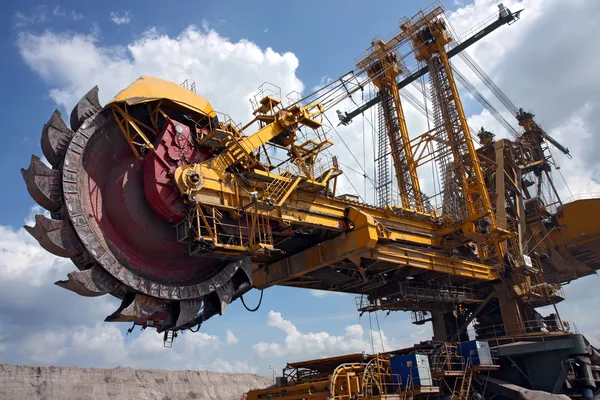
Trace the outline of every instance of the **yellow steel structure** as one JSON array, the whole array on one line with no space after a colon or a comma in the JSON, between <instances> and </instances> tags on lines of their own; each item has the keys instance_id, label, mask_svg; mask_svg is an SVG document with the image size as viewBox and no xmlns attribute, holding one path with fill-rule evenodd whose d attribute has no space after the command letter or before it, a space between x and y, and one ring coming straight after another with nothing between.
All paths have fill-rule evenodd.
<instances>
[{"instance_id":1,"label":"yellow steel structure","mask_svg":"<svg viewBox=\"0 0 600 400\"><path fill-rule=\"evenodd\" d=\"M212 154L202 162L180 164L169 175L187 207L186 218L177 228L178 239L189 244L191 253L229 260L244 258L252 261L252 286L259 289L279 285L348 292L369 296L363 311L398 309L433 312L435 337L443 340L457 336L490 301L498 302L500 311L486 314L490 324L505 322L522 326L522 321L533 318L533 308L562 299L559 285L567 275L563 274L549 285L541 268L550 261L558 271L573 251L596 245L598 230L583 223L586 238L577 236L562 217L576 212L579 221L583 210L591 210L596 204L568 207L558 214L560 230L545 231L545 213L534 214L535 206L526 211L522 175L544 163L542 152L527 140L494 142L489 135L482 139L482 148L475 149L445 47L451 41L440 6L401 22L400 32L387 42L375 41L357 65L393 105L393 112L386 115L387 130L403 207L368 205L336 194L337 178L342 172L335 157L328 161L323 152L333 145L322 132L325 106L317 100L285 106L271 94L256 100L252 120L241 128L228 119L220 121L208 101L176 85L145 76L123 91L109 104L116 122L138 159L152 150L160 119L170 119L173 107L195 124L194 143ZM410 140L396 82L402 70L396 50L403 43L411 44L416 59L429 65L436 112L441 116L436 128ZM439 157L439 149L452 157L441 173L447 174L445 195L452 199L454 208L444 207L441 216L426 212L416 167ZM287 159L274 166L268 148L285 154ZM524 242L532 240L545 251L541 254L525 247ZM314 138L297 139L300 131L314 131ZM432 141L439 145L438 153L427 150ZM348 367L343 379L350 379L354 367ZM327 390L313 385L315 393ZM590 263L579 256L580 264Z\"/></svg>"},{"instance_id":2,"label":"yellow steel structure","mask_svg":"<svg viewBox=\"0 0 600 400\"><path fill-rule=\"evenodd\" d=\"M200 96L175 83L161 79L149 76L142 76L125 89L118 93L108 104L109 105L125 103L130 106L143 103L153 102L159 100L164 100L172 102L195 112L212 117L216 116L216 113L208 101Z\"/></svg>"},{"instance_id":3,"label":"yellow steel structure","mask_svg":"<svg viewBox=\"0 0 600 400\"><path fill-rule=\"evenodd\" d=\"M447 144L452 154L452 164L448 166L449 170L443 172L451 175L445 177L445 186L449 186L453 173L460 182L460 186L449 190L461 190L464 211L458 213L440 233L445 234L455 231L463 231L461 236L472 239L480 244L478 249L481 260L488 259L502 260L505 251L500 244L512 234L498 226L482 171L479 158L474 146L470 131L445 47L452 39L449 35L443 15L444 11L440 5L426 12L421 11L411 18L405 18L400 25L402 32L412 39L416 61L427 62L436 95L434 99L441 113Z\"/></svg>"},{"instance_id":4,"label":"yellow steel structure","mask_svg":"<svg viewBox=\"0 0 600 400\"><path fill-rule=\"evenodd\" d=\"M279 399L302 400L306 399L323 400L351 400L355 399L376 400L389 399L402 400L410 398L414 391L410 385L406 385L404 389L400 389L401 380L399 376L391 374L390 355L371 355L352 354L348 355L288 364L283 374L290 384L283 386L252 390L248 392L247 400L272 399ZM428 393L436 393L440 390L436 387L431 387Z\"/></svg>"},{"instance_id":5,"label":"yellow steel structure","mask_svg":"<svg viewBox=\"0 0 600 400\"><path fill-rule=\"evenodd\" d=\"M385 124L395 171L400 199L404 208L422 213L424 212L423 198L418 177L409 135L398 89L396 83L398 76L403 72L400 68L399 58L394 49L401 45L409 37L402 31L387 42L380 40L373 42L365 57L357 62L356 66L361 70L365 70L373 83L379 89L379 94L383 99L381 105L384 109ZM393 109L386 109L393 104ZM392 104L388 103L391 96Z\"/></svg>"}]
</instances>

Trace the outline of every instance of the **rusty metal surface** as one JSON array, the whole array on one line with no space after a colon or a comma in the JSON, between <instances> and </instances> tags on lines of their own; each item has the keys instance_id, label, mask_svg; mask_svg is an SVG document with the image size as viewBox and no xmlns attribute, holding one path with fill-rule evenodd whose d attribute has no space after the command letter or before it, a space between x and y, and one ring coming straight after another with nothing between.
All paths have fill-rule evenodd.
<instances>
[{"instance_id":1,"label":"rusty metal surface","mask_svg":"<svg viewBox=\"0 0 600 400\"><path fill-rule=\"evenodd\" d=\"M65 221L51 219L39 214L35 216L35 227L25 226L25 228L40 244L43 248L51 253L61 257L75 257L80 251L79 243L69 223Z\"/></svg>"},{"instance_id":2,"label":"rusty metal surface","mask_svg":"<svg viewBox=\"0 0 600 400\"><path fill-rule=\"evenodd\" d=\"M44 164L38 156L32 154L30 164L27 169L21 169L21 173L25 181L29 193L34 200L41 206L49 211L54 212L58 210L62 205L61 196L60 177L58 171L50 168Z\"/></svg>"},{"instance_id":3,"label":"rusty metal surface","mask_svg":"<svg viewBox=\"0 0 600 400\"><path fill-rule=\"evenodd\" d=\"M68 275L68 280L58 281L54 283L58 286L70 290L82 296L91 297L99 296L116 291L120 288L121 284L100 267L95 265L86 270L70 272Z\"/></svg>"},{"instance_id":4,"label":"rusty metal surface","mask_svg":"<svg viewBox=\"0 0 600 400\"><path fill-rule=\"evenodd\" d=\"M44 154L52 167L57 168L62 162L68 145L74 133L65 123L59 110L55 110L48 122L43 127L41 139L41 147Z\"/></svg>"},{"instance_id":5,"label":"rusty metal surface","mask_svg":"<svg viewBox=\"0 0 600 400\"><path fill-rule=\"evenodd\" d=\"M102 109L102 107L99 101L98 96L99 89L98 86L94 86L76 105L72 111L70 117L70 123L72 131L77 131L85 120L89 118L96 113Z\"/></svg>"}]
</instances>

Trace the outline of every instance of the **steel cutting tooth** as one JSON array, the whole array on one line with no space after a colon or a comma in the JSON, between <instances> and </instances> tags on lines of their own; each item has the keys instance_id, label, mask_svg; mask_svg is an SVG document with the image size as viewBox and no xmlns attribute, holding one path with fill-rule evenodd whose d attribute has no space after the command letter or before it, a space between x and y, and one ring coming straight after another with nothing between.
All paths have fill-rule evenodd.
<instances>
[{"instance_id":1,"label":"steel cutting tooth","mask_svg":"<svg viewBox=\"0 0 600 400\"><path fill-rule=\"evenodd\" d=\"M58 211L62 203L61 200L60 176L58 171L50 168L40 160L38 156L32 154L29 168L20 170L26 183L28 191L31 196L39 205L52 212Z\"/></svg>"},{"instance_id":2,"label":"steel cutting tooth","mask_svg":"<svg viewBox=\"0 0 600 400\"><path fill-rule=\"evenodd\" d=\"M216 290L219 300L219 306L218 313L222 316L228 305L232 302L234 294L234 286L232 281L228 281L217 288Z\"/></svg>"},{"instance_id":3,"label":"steel cutting tooth","mask_svg":"<svg viewBox=\"0 0 600 400\"><path fill-rule=\"evenodd\" d=\"M70 123L72 131L77 131L85 120L89 118L97 112L102 109L98 97L98 86L95 86L79 101L72 111L70 117Z\"/></svg>"},{"instance_id":4,"label":"steel cutting tooth","mask_svg":"<svg viewBox=\"0 0 600 400\"><path fill-rule=\"evenodd\" d=\"M121 304L117 310L112 314L108 316L105 318L105 322L118 322L122 311L134 302L136 296L136 292L129 292L123 296Z\"/></svg>"},{"instance_id":5,"label":"steel cutting tooth","mask_svg":"<svg viewBox=\"0 0 600 400\"><path fill-rule=\"evenodd\" d=\"M58 256L65 257L74 257L81 251L78 240L72 228L66 221L49 219L39 214L35 216L35 224L33 227L27 226L24 227L33 237L37 239L40 245L46 250Z\"/></svg>"},{"instance_id":6,"label":"steel cutting tooth","mask_svg":"<svg viewBox=\"0 0 600 400\"><path fill-rule=\"evenodd\" d=\"M134 300L128 305L120 311L119 315L110 321L113 322L133 322L150 317L152 315L163 311L165 306L163 302L158 299L138 293L136 293Z\"/></svg>"},{"instance_id":7,"label":"steel cutting tooth","mask_svg":"<svg viewBox=\"0 0 600 400\"><path fill-rule=\"evenodd\" d=\"M44 126L42 131L41 146L43 153L52 166L55 170L59 166L64 158L68 145L72 138L74 133L66 124L59 110L55 110L52 116Z\"/></svg>"},{"instance_id":8,"label":"steel cutting tooth","mask_svg":"<svg viewBox=\"0 0 600 400\"><path fill-rule=\"evenodd\" d=\"M203 307L202 318L204 322L213 316L219 314L221 310L220 301L219 297L216 292L213 292L206 296L203 298L204 305Z\"/></svg>"},{"instance_id":9,"label":"steel cutting tooth","mask_svg":"<svg viewBox=\"0 0 600 400\"><path fill-rule=\"evenodd\" d=\"M186 300L180 301L180 309L179 316L175 325L175 329L179 328L192 323L196 324L199 319L201 319L201 313L203 305L202 299L192 299L190 300Z\"/></svg>"},{"instance_id":10,"label":"steel cutting tooth","mask_svg":"<svg viewBox=\"0 0 600 400\"><path fill-rule=\"evenodd\" d=\"M253 281L252 278L252 264L250 260L243 259L239 261L239 265L237 270L233 276L232 281L234 285L235 292L234 293L233 300L237 299L241 295L251 289Z\"/></svg>"},{"instance_id":11,"label":"steel cutting tooth","mask_svg":"<svg viewBox=\"0 0 600 400\"><path fill-rule=\"evenodd\" d=\"M59 281L55 282L56 285L74 292L82 296L91 297L100 296L117 290L121 284L99 266L96 265L84 271L76 271L68 273L68 280Z\"/></svg>"}]
</instances>

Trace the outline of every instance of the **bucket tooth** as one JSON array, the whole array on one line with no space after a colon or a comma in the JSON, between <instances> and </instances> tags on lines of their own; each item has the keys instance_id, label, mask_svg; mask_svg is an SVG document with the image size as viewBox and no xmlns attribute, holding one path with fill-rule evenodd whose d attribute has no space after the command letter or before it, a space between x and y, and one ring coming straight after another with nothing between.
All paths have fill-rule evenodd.
<instances>
[{"instance_id":1,"label":"bucket tooth","mask_svg":"<svg viewBox=\"0 0 600 400\"><path fill-rule=\"evenodd\" d=\"M252 274L252 265L250 259L239 260L239 267L233 276L232 280L234 287L234 293L232 301L235 300L248 291L252 289L253 285Z\"/></svg>"},{"instance_id":2,"label":"bucket tooth","mask_svg":"<svg viewBox=\"0 0 600 400\"><path fill-rule=\"evenodd\" d=\"M93 267L83 271L76 271L68 273L68 280L59 281L55 282L56 285L86 297L94 297L104 295L118 289L121 284L111 276L98 265L94 265Z\"/></svg>"},{"instance_id":3,"label":"bucket tooth","mask_svg":"<svg viewBox=\"0 0 600 400\"><path fill-rule=\"evenodd\" d=\"M35 224L33 227L27 226L24 227L39 243L44 249L58 256L65 257L74 257L81 251L78 240L72 228L66 221L50 219L39 214L35 216Z\"/></svg>"},{"instance_id":4,"label":"bucket tooth","mask_svg":"<svg viewBox=\"0 0 600 400\"><path fill-rule=\"evenodd\" d=\"M220 314L221 310L220 299L216 292L213 292L206 296L205 296L203 300L204 304L203 309L202 316L203 322L215 315Z\"/></svg>"},{"instance_id":5,"label":"bucket tooth","mask_svg":"<svg viewBox=\"0 0 600 400\"><path fill-rule=\"evenodd\" d=\"M180 310L178 319L174 328L177 329L188 326L191 327L196 324L201 323L202 319L201 313L203 308L203 304L202 299L193 299L189 300L184 300L180 301Z\"/></svg>"},{"instance_id":6,"label":"bucket tooth","mask_svg":"<svg viewBox=\"0 0 600 400\"><path fill-rule=\"evenodd\" d=\"M98 94L98 86L94 86L77 104L73 109L70 116L70 123L72 131L77 131L80 127L84 121L102 109L99 101Z\"/></svg>"},{"instance_id":7,"label":"bucket tooth","mask_svg":"<svg viewBox=\"0 0 600 400\"><path fill-rule=\"evenodd\" d=\"M72 130L67 126L60 111L57 108L49 120L44 126L42 131L41 146L43 153L53 168L57 168L62 163L68 146L74 134Z\"/></svg>"},{"instance_id":8,"label":"bucket tooth","mask_svg":"<svg viewBox=\"0 0 600 400\"><path fill-rule=\"evenodd\" d=\"M29 167L26 169L20 169L29 193L34 200L41 206L49 211L54 212L58 210L62 204L61 200L60 177L58 171L50 168L40 160L39 156L32 155Z\"/></svg>"},{"instance_id":9,"label":"bucket tooth","mask_svg":"<svg viewBox=\"0 0 600 400\"><path fill-rule=\"evenodd\" d=\"M157 332L160 333L173 329L176 325L179 318L180 310L180 301L170 302L170 303L166 304L165 309L165 316L161 324L157 329Z\"/></svg>"},{"instance_id":10,"label":"bucket tooth","mask_svg":"<svg viewBox=\"0 0 600 400\"><path fill-rule=\"evenodd\" d=\"M119 319L121 315L121 312L135 301L136 293L134 292L129 292L123 296L121 304L117 310L113 313L105 318L105 322L119 322Z\"/></svg>"},{"instance_id":11,"label":"bucket tooth","mask_svg":"<svg viewBox=\"0 0 600 400\"><path fill-rule=\"evenodd\" d=\"M219 300L219 304L218 311L219 315L223 315L228 305L232 302L234 295L234 286L232 281L228 281L217 288L216 290Z\"/></svg>"},{"instance_id":12,"label":"bucket tooth","mask_svg":"<svg viewBox=\"0 0 600 400\"><path fill-rule=\"evenodd\" d=\"M138 293L136 293L135 299L126 307L120 311L118 318L111 321L116 322L135 322L141 319L145 319L155 314L163 311L165 307L164 302L156 298L151 297Z\"/></svg>"}]
</instances>

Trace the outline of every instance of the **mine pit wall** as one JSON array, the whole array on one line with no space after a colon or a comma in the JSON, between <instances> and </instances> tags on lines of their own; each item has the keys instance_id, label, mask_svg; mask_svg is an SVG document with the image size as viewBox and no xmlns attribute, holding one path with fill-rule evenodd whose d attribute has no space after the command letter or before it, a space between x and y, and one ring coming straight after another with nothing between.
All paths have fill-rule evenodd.
<instances>
[{"instance_id":1,"label":"mine pit wall","mask_svg":"<svg viewBox=\"0 0 600 400\"><path fill-rule=\"evenodd\" d=\"M208 400L240 400L243 393L251 389L268 387L273 383L272 378L253 374L221 373L205 371L189 371L149 370L126 368L101 369L97 368L62 367L42 367L0 364L0 399L5 400L52 400L56 399L65 400L177 400L181 399Z\"/></svg>"}]
</instances>

